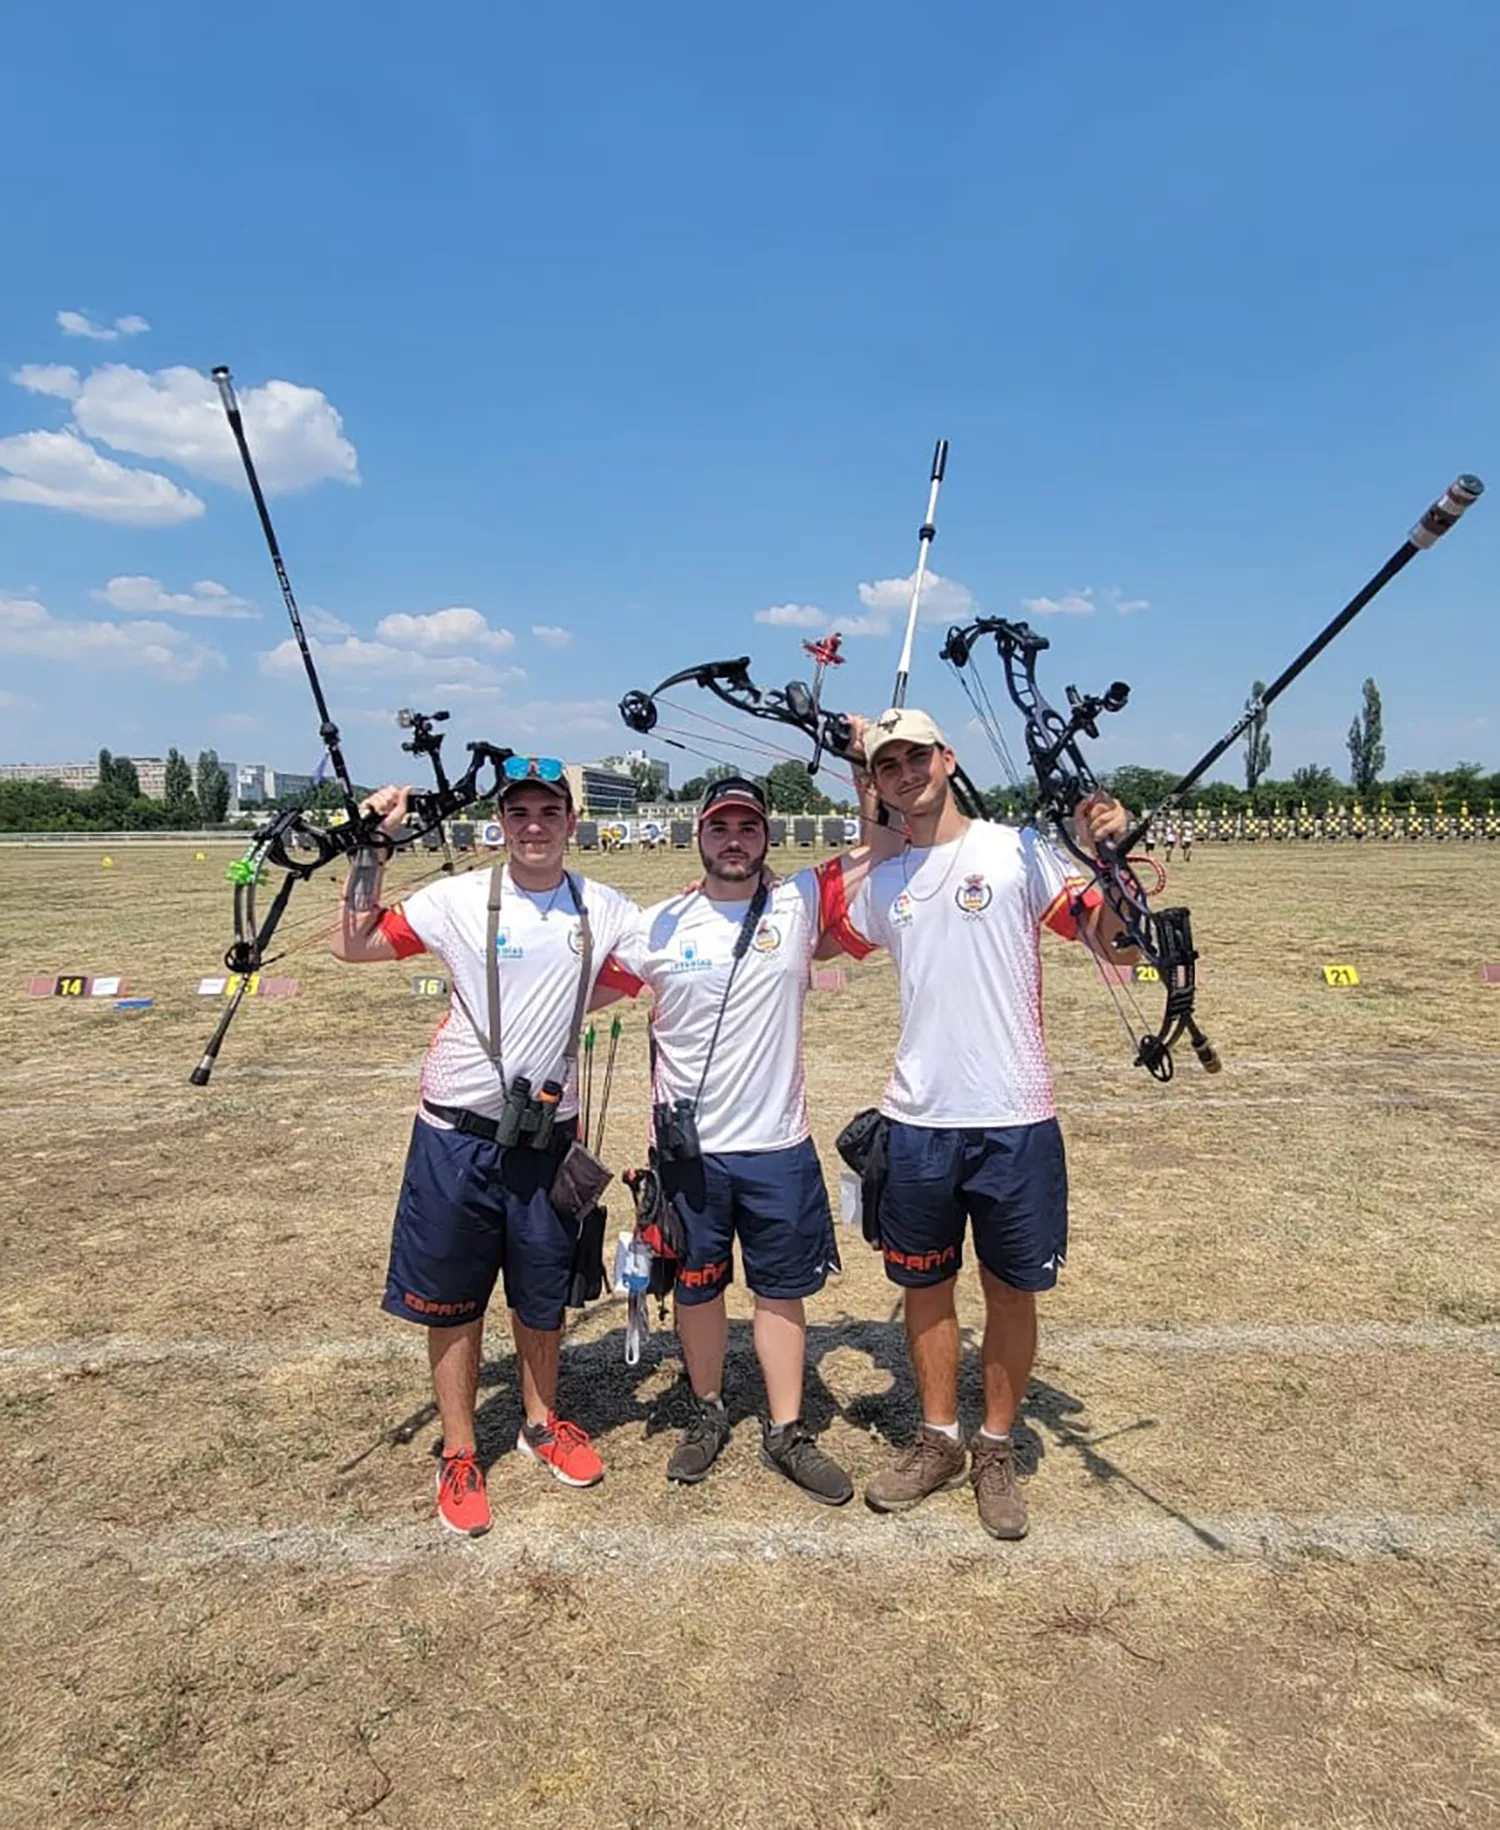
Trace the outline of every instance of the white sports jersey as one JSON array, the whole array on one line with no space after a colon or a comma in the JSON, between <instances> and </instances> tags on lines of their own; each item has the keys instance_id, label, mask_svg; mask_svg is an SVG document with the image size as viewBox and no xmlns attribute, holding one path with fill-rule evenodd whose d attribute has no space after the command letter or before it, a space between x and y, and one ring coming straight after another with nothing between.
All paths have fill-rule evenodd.
<instances>
[{"instance_id":1,"label":"white sports jersey","mask_svg":"<svg viewBox=\"0 0 1500 1830\"><path fill-rule=\"evenodd\" d=\"M581 968L580 922L566 880L555 891L531 892L516 887L505 867L496 946L499 960L501 1062L506 1083L523 1075L536 1091L545 1080L561 1080ZM488 1052L488 994L485 955L490 872L481 870L424 886L392 913L447 965L456 995L429 1048L422 1071L422 1096L434 1102L499 1117L505 1088ZM632 931L640 911L617 890L574 875L590 919L593 946L591 980L595 979L620 940ZM568 1077L558 1117L574 1116L577 1104L576 1072Z\"/></svg>"},{"instance_id":2,"label":"white sports jersey","mask_svg":"<svg viewBox=\"0 0 1500 1830\"><path fill-rule=\"evenodd\" d=\"M890 950L898 972L903 1016L894 1069L880 1104L885 1116L924 1127L976 1128L1036 1123L1056 1115L1043 1031L1039 929L1043 924L1068 938L1077 937L1067 874L1058 853L1034 831L975 820L958 840L930 848L914 848L876 865L853 899L839 939L856 956L877 944Z\"/></svg>"},{"instance_id":3,"label":"white sports jersey","mask_svg":"<svg viewBox=\"0 0 1500 1830\"><path fill-rule=\"evenodd\" d=\"M704 1153L772 1150L800 1143L810 1132L803 1069L802 1027L810 961L820 935L819 873L807 869L775 886L735 977L697 1111L699 1142ZM730 973L734 948L751 901L719 902L696 892L665 901L644 912L634 941L616 949L619 965L654 992L655 1100L696 1099L716 1021Z\"/></svg>"}]
</instances>

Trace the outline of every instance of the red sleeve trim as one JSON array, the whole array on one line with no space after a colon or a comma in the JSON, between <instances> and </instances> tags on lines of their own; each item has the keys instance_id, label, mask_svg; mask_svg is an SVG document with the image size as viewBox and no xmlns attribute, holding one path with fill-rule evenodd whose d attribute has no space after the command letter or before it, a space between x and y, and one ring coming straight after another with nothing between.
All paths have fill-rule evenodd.
<instances>
[{"instance_id":1,"label":"red sleeve trim","mask_svg":"<svg viewBox=\"0 0 1500 1830\"><path fill-rule=\"evenodd\" d=\"M606 960L596 979L597 986L616 991L630 997L637 997L645 988L645 981L635 975L622 965L615 956L611 955Z\"/></svg>"},{"instance_id":2,"label":"red sleeve trim","mask_svg":"<svg viewBox=\"0 0 1500 1830\"><path fill-rule=\"evenodd\" d=\"M1078 912L1080 908L1091 911L1102 906L1103 896L1096 885L1084 886L1081 880L1071 879L1058 893L1041 918L1041 925L1061 938L1074 941L1079 938Z\"/></svg>"},{"instance_id":3,"label":"red sleeve trim","mask_svg":"<svg viewBox=\"0 0 1500 1830\"><path fill-rule=\"evenodd\" d=\"M427 951L426 944L411 926L400 906L383 911L376 926L378 931L392 946L398 959L404 959Z\"/></svg>"},{"instance_id":4,"label":"red sleeve trim","mask_svg":"<svg viewBox=\"0 0 1500 1830\"><path fill-rule=\"evenodd\" d=\"M850 920L841 858L834 857L816 869L819 892L819 934L833 937L844 953L858 961L877 950L875 944L859 933Z\"/></svg>"}]
</instances>

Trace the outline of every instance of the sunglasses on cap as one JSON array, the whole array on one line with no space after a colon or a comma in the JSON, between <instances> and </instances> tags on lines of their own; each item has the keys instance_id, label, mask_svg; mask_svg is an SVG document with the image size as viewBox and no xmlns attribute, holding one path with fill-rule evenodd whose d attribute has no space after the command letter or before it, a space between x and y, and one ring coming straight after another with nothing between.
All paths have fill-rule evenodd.
<instances>
[{"instance_id":1,"label":"sunglasses on cap","mask_svg":"<svg viewBox=\"0 0 1500 1830\"><path fill-rule=\"evenodd\" d=\"M555 784L562 782L565 774L563 762L553 758L526 757L513 755L505 759L501 770L508 783L516 783L531 780L539 780L546 783Z\"/></svg>"}]
</instances>

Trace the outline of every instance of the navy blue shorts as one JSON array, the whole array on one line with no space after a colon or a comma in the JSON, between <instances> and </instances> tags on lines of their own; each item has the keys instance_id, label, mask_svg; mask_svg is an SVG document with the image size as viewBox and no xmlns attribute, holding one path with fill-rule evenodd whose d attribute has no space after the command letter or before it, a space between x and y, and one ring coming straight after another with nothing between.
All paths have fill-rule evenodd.
<instances>
[{"instance_id":1,"label":"navy blue shorts","mask_svg":"<svg viewBox=\"0 0 1500 1830\"><path fill-rule=\"evenodd\" d=\"M478 1319L486 1311L497 1277L503 1274L505 1301L526 1326L544 1331L562 1327L578 1229L554 1211L548 1192L566 1141L557 1150L503 1149L494 1142L433 1125L418 1117L414 1123L394 1224L383 1308L397 1317L430 1326L455 1326Z\"/></svg>"},{"instance_id":2,"label":"navy blue shorts","mask_svg":"<svg viewBox=\"0 0 1500 1830\"><path fill-rule=\"evenodd\" d=\"M1000 1280L1022 1291L1040 1291L1053 1288L1067 1251L1067 1182L1063 1140L1056 1118L1029 1125L983 1129L926 1128L892 1120L889 1137L889 1171L880 1206L880 1230L887 1277L906 1288L936 1285L955 1275L962 1264L966 1222L972 1222L975 1251L982 1265Z\"/></svg>"},{"instance_id":3,"label":"navy blue shorts","mask_svg":"<svg viewBox=\"0 0 1500 1830\"><path fill-rule=\"evenodd\" d=\"M840 1267L829 1201L815 1145L808 1139L786 1149L713 1154L688 1163L672 1162L664 1166L664 1183L682 1221L688 1250L677 1276L674 1293L679 1304L692 1305L713 1300L733 1281L732 1240L738 1235L746 1284L753 1293L771 1300L791 1300L810 1296L823 1288L829 1273Z\"/></svg>"}]
</instances>

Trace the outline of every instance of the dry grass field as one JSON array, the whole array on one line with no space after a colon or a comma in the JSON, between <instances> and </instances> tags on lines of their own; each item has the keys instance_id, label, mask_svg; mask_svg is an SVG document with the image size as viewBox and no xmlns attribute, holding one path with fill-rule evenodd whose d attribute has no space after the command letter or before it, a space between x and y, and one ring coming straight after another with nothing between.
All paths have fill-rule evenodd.
<instances>
[{"instance_id":1,"label":"dry grass field","mask_svg":"<svg viewBox=\"0 0 1500 1830\"><path fill-rule=\"evenodd\" d=\"M1167 1089L1129 1068L1121 1032L1084 956L1048 942L1048 1020L1073 1179L1073 1245L1026 1407L1032 1537L1004 1547L982 1535L966 1488L901 1519L816 1509L756 1462L757 1379L738 1296L728 1392L737 1433L720 1472L693 1491L665 1485L679 1366L670 1332L626 1369L621 1307L607 1300L575 1322L563 1355L566 1406L596 1435L610 1475L595 1493L564 1493L512 1452L518 1412L507 1330L493 1328L481 1415L497 1529L473 1545L443 1538L430 1518L434 1441L418 1336L378 1312L386 1237L432 1005L410 996L411 967L343 968L313 944L277 968L301 979L298 998L245 1004L210 1090L186 1083L215 1013L194 991L228 939L227 851L147 847L0 851L3 1181L0 1826L599 1826L604 1830L972 1825L1423 1830L1500 1824L1500 995L1477 982L1478 962L1499 957L1500 847L1204 849L1171 885L1194 909L1203 958L1200 1009L1226 1070L1208 1080L1188 1055ZM845 1275L814 1304L810 1413L859 1480L880 1467L915 1419L894 1293L859 1238L845 1232ZM878 958L809 1000L809 1065L819 1146L877 1092L897 1012L891 967ZM157 1005L139 1016L22 995L30 972L121 972ZM644 1138L644 1017L629 1009L607 1154L621 1166ZM663 894L686 875L683 855L584 861L640 897ZM289 919L326 923L335 889L327 875L297 893ZM1321 965L1356 963L1358 989L1325 988Z\"/></svg>"}]
</instances>

